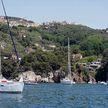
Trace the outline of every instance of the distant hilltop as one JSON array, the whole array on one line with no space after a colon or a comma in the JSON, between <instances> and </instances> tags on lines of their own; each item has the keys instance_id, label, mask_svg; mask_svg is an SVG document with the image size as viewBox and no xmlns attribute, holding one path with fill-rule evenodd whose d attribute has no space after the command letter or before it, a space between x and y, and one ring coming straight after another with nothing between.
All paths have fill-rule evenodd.
<instances>
[{"instance_id":1,"label":"distant hilltop","mask_svg":"<svg viewBox=\"0 0 108 108\"><path fill-rule=\"evenodd\" d=\"M23 18L15 17L8 16L8 18L10 22L10 26L16 26L21 25L25 26L30 27L30 26L35 27L39 26L39 23L36 23L30 20L27 20ZM4 16L0 16L0 22L5 23L6 23L6 17Z\"/></svg>"}]
</instances>

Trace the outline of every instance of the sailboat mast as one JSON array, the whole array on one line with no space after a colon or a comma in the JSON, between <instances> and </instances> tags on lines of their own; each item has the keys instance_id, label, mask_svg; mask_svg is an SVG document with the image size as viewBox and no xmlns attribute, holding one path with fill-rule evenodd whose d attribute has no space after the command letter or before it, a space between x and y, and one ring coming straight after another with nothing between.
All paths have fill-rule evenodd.
<instances>
[{"instance_id":1,"label":"sailboat mast","mask_svg":"<svg viewBox=\"0 0 108 108\"><path fill-rule=\"evenodd\" d=\"M7 21L8 28L10 37L11 37L12 42L15 53L17 58L17 62L19 62L18 52L17 51L16 46L14 41L13 36L11 32L11 31L8 18L5 8L3 0L1 0L2 5L5 16L5 17Z\"/></svg>"},{"instance_id":2,"label":"sailboat mast","mask_svg":"<svg viewBox=\"0 0 108 108\"><path fill-rule=\"evenodd\" d=\"M2 79L3 78L1 68L1 42L0 44L0 79Z\"/></svg>"},{"instance_id":3,"label":"sailboat mast","mask_svg":"<svg viewBox=\"0 0 108 108\"><path fill-rule=\"evenodd\" d=\"M1 72L1 43L0 45L0 79L2 75Z\"/></svg>"},{"instance_id":4,"label":"sailboat mast","mask_svg":"<svg viewBox=\"0 0 108 108\"><path fill-rule=\"evenodd\" d=\"M68 36L68 77L71 78L71 70L70 57L70 41Z\"/></svg>"}]
</instances>

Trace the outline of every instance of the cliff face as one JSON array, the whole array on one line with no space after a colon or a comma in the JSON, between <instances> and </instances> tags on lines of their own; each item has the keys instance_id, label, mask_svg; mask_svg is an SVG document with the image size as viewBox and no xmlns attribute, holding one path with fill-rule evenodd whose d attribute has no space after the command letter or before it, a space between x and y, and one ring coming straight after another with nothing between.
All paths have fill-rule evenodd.
<instances>
[{"instance_id":1,"label":"cliff face","mask_svg":"<svg viewBox=\"0 0 108 108\"><path fill-rule=\"evenodd\" d=\"M25 71L27 72L23 72L24 83L25 82L35 82L33 83L37 82L41 82L42 81L42 77L40 75L36 75L33 71ZM19 75L19 77L20 77L20 76Z\"/></svg>"},{"instance_id":2,"label":"cliff face","mask_svg":"<svg viewBox=\"0 0 108 108\"><path fill-rule=\"evenodd\" d=\"M36 83L39 82L37 83L42 82L55 82L51 79L53 78L53 74L51 73L49 73L49 77L43 77L39 75L37 75L32 71L25 71L27 72L23 72L23 75L24 82L32 82ZM19 79L20 78L22 75L19 75Z\"/></svg>"}]
</instances>

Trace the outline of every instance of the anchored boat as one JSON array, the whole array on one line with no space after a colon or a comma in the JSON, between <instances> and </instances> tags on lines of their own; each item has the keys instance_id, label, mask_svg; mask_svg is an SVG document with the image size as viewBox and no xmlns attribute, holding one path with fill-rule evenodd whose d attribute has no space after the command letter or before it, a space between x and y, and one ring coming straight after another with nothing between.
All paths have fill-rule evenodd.
<instances>
[{"instance_id":1,"label":"anchored boat","mask_svg":"<svg viewBox=\"0 0 108 108\"><path fill-rule=\"evenodd\" d=\"M8 80L4 78L3 77L1 73L1 44L0 46L0 92L5 93L5 92L8 93L19 93L23 92L24 85L23 78L22 76L19 81ZM11 31L9 24L8 16L7 16L5 8L3 1L4 0L1 0L1 2L5 15L7 22L9 33L9 34L11 38L14 50L17 57L17 63L19 63L19 59L17 51L16 46L14 42L14 41Z\"/></svg>"},{"instance_id":2,"label":"anchored boat","mask_svg":"<svg viewBox=\"0 0 108 108\"><path fill-rule=\"evenodd\" d=\"M70 57L70 50L69 37L68 39L68 73L67 77L66 77L61 80L61 83L66 84L75 84L75 82L74 82L72 77L71 74L71 70Z\"/></svg>"}]
</instances>

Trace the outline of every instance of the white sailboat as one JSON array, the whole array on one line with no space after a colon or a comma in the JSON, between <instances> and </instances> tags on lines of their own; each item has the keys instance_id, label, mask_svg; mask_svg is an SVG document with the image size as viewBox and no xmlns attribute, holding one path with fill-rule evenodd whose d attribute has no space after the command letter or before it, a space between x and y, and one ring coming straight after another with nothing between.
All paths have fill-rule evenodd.
<instances>
[{"instance_id":1,"label":"white sailboat","mask_svg":"<svg viewBox=\"0 0 108 108\"><path fill-rule=\"evenodd\" d=\"M94 80L90 74L89 75L89 80L88 84L96 84L95 80Z\"/></svg>"},{"instance_id":2,"label":"white sailboat","mask_svg":"<svg viewBox=\"0 0 108 108\"><path fill-rule=\"evenodd\" d=\"M5 80L4 78L0 80L0 93L19 93L23 92L24 84L22 80L22 78L18 81L14 82L16 81L10 81L6 79Z\"/></svg>"},{"instance_id":3,"label":"white sailboat","mask_svg":"<svg viewBox=\"0 0 108 108\"><path fill-rule=\"evenodd\" d=\"M70 48L69 37L68 39L68 73L67 77L63 78L61 81L61 83L66 84L75 84L77 82L74 82L72 77L71 74L71 70L70 57Z\"/></svg>"},{"instance_id":4,"label":"white sailboat","mask_svg":"<svg viewBox=\"0 0 108 108\"><path fill-rule=\"evenodd\" d=\"M99 83L99 84L106 85L108 85L108 83L103 81L102 81L100 82Z\"/></svg>"},{"instance_id":5,"label":"white sailboat","mask_svg":"<svg viewBox=\"0 0 108 108\"><path fill-rule=\"evenodd\" d=\"M23 90L24 86L23 77L21 77L19 81L14 81L5 79L2 75L1 70L1 45L0 47L0 92L13 93L21 93Z\"/></svg>"},{"instance_id":6,"label":"white sailboat","mask_svg":"<svg viewBox=\"0 0 108 108\"><path fill-rule=\"evenodd\" d=\"M23 92L24 85L23 78L22 76L19 81L16 81L8 80L4 78L3 77L1 71L1 44L0 46L0 92L5 93L19 93ZM16 48L13 38L11 34L11 33L9 25L8 17L7 17L4 5L3 0L1 0L1 1L5 15L6 17L9 30L9 32L10 34L9 34L11 37L14 48L17 58L17 60L19 60Z\"/></svg>"}]
</instances>

